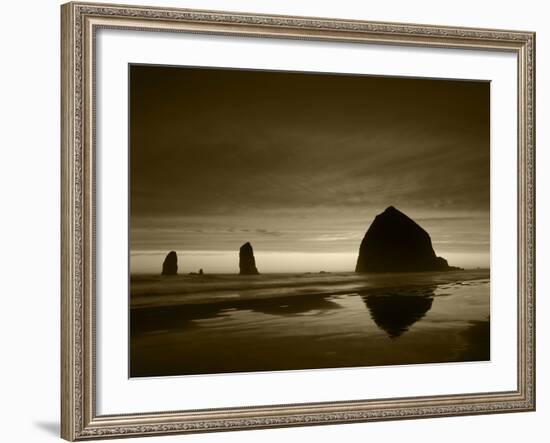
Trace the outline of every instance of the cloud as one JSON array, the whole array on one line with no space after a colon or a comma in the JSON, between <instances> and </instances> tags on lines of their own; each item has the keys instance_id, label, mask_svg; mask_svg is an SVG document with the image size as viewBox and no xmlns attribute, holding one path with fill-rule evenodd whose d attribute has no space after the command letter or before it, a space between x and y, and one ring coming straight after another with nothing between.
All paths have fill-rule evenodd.
<instances>
[{"instance_id":1,"label":"cloud","mask_svg":"<svg viewBox=\"0 0 550 443\"><path fill-rule=\"evenodd\" d=\"M489 186L489 83L476 82L323 75L187 68L131 67L130 189L132 247L164 249L176 245L183 248L232 250L243 241L252 241L265 250L294 249L346 251L354 250L375 215L391 204L401 209L428 230L435 241L455 241L464 245L468 239L488 240Z\"/></svg>"},{"instance_id":2,"label":"cloud","mask_svg":"<svg viewBox=\"0 0 550 443\"><path fill-rule=\"evenodd\" d=\"M277 231L272 231L264 229L256 229L255 232L259 234L273 236L281 236L282 234L281 232Z\"/></svg>"}]
</instances>

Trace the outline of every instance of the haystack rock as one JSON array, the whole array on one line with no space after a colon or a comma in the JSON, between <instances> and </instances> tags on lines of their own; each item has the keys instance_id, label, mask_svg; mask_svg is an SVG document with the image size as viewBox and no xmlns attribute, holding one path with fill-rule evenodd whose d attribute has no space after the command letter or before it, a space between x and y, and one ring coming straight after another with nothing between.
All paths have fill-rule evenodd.
<instances>
[{"instance_id":1,"label":"haystack rock","mask_svg":"<svg viewBox=\"0 0 550 443\"><path fill-rule=\"evenodd\" d=\"M252 245L248 242L240 247L239 256L239 266L241 275L258 275L259 273L256 267L254 255Z\"/></svg>"},{"instance_id":2,"label":"haystack rock","mask_svg":"<svg viewBox=\"0 0 550 443\"><path fill-rule=\"evenodd\" d=\"M443 258L437 257L434 251L429 234L413 220L392 206L390 206L382 213L377 215L365 235L361 243L355 271L359 273L376 272L402 272L441 271L459 269L448 265L447 261Z\"/></svg>"},{"instance_id":3,"label":"haystack rock","mask_svg":"<svg viewBox=\"0 0 550 443\"><path fill-rule=\"evenodd\" d=\"M178 270L178 260L177 253L174 251L170 251L165 258L164 263L163 261L162 271L161 275L176 275Z\"/></svg>"}]
</instances>

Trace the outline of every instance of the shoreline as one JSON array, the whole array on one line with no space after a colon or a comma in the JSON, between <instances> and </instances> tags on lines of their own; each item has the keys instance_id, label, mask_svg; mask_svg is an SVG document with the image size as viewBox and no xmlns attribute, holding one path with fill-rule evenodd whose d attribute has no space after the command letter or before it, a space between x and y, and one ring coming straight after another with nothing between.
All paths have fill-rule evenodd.
<instances>
[{"instance_id":1,"label":"shoreline","mask_svg":"<svg viewBox=\"0 0 550 443\"><path fill-rule=\"evenodd\" d=\"M331 295L343 295L356 292L388 288L399 288L405 285L409 288L433 287L448 284L458 284L466 281L490 279L490 270L486 269L472 270L433 272L372 274L338 273L266 274L255 276L243 276L231 274L183 275L168 278L156 276L142 278L134 276L130 278L130 309L164 308L185 305L207 304L236 301L301 297L325 297Z\"/></svg>"}]
</instances>

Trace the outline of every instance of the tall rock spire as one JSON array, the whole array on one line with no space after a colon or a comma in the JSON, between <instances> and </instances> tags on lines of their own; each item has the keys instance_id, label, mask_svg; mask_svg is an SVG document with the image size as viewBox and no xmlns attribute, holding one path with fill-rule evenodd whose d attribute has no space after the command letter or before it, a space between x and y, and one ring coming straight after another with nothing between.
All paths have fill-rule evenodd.
<instances>
[{"instance_id":1,"label":"tall rock spire","mask_svg":"<svg viewBox=\"0 0 550 443\"><path fill-rule=\"evenodd\" d=\"M258 275L259 273L256 267L256 265L252 245L248 242L240 246L239 257L239 266L241 275Z\"/></svg>"},{"instance_id":2,"label":"tall rock spire","mask_svg":"<svg viewBox=\"0 0 550 443\"><path fill-rule=\"evenodd\" d=\"M174 251L170 251L165 258L165 259L162 266L162 271L161 275L176 275L178 270L178 260L177 253Z\"/></svg>"}]
</instances>

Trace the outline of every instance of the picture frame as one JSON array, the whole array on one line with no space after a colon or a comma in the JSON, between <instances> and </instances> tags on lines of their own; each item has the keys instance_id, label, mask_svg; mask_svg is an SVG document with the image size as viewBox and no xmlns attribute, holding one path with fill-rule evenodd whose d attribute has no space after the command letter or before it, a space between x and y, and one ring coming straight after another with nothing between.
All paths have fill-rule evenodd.
<instances>
[{"instance_id":1,"label":"picture frame","mask_svg":"<svg viewBox=\"0 0 550 443\"><path fill-rule=\"evenodd\" d=\"M61 6L62 32L61 46L62 104L61 126L62 156L61 198L62 202L61 350L61 437L70 441L107 438L282 427L529 411L535 410L535 36L532 32L373 22L320 18L276 16L242 13L71 2ZM171 409L137 413L132 410L109 414L98 414L97 351L97 269L97 255L100 239L97 234L96 216L100 203L96 197L96 188L102 176L97 169L96 95L98 84L95 60L97 55L97 32L103 29L131 32L173 33L232 37L339 43L411 48L471 50L513 54L517 59L517 288L515 295L517 304L517 389L508 390L350 400L289 403L271 405L259 404L235 407L210 407L175 411Z\"/></svg>"}]
</instances>

